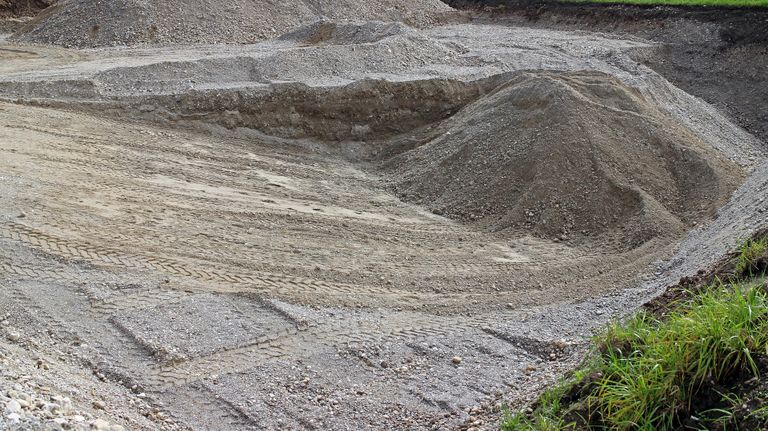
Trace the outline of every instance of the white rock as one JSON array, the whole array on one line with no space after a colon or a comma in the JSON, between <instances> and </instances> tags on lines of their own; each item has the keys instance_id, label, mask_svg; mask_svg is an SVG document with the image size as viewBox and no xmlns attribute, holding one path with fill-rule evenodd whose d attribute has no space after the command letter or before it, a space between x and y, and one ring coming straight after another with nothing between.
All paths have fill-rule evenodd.
<instances>
[{"instance_id":1,"label":"white rock","mask_svg":"<svg viewBox=\"0 0 768 431\"><path fill-rule=\"evenodd\" d=\"M12 331L8 333L7 338L9 341L14 342L18 341L20 339L20 335L18 332Z\"/></svg>"},{"instance_id":2,"label":"white rock","mask_svg":"<svg viewBox=\"0 0 768 431\"><path fill-rule=\"evenodd\" d=\"M20 403L16 400L12 399L6 403L6 405L5 410L7 414L20 413L22 412L22 407Z\"/></svg>"},{"instance_id":3,"label":"white rock","mask_svg":"<svg viewBox=\"0 0 768 431\"><path fill-rule=\"evenodd\" d=\"M52 414L57 414L61 411L61 407L59 404L53 403L45 403L43 407L44 410Z\"/></svg>"},{"instance_id":4,"label":"white rock","mask_svg":"<svg viewBox=\"0 0 768 431\"><path fill-rule=\"evenodd\" d=\"M90 424L92 429L94 429L100 431L109 431L111 427L110 428L110 424L106 421L102 419L94 419Z\"/></svg>"}]
</instances>

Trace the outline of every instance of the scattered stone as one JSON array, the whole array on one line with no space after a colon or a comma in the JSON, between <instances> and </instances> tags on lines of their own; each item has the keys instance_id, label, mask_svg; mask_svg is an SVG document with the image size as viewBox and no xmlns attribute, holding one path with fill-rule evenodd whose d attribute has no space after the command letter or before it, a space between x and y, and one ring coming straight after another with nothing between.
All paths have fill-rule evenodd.
<instances>
[{"instance_id":1,"label":"scattered stone","mask_svg":"<svg viewBox=\"0 0 768 431\"><path fill-rule=\"evenodd\" d=\"M457 365L462 363L462 358L458 356L454 356L452 359L452 363Z\"/></svg>"},{"instance_id":2,"label":"scattered stone","mask_svg":"<svg viewBox=\"0 0 768 431\"><path fill-rule=\"evenodd\" d=\"M6 403L5 411L9 414L16 413L21 413L22 411L22 407L18 401L14 399L12 399Z\"/></svg>"},{"instance_id":3,"label":"scattered stone","mask_svg":"<svg viewBox=\"0 0 768 431\"><path fill-rule=\"evenodd\" d=\"M569 347L569 343L564 339L559 339L553 343L555 347L562 351Z\"/></svg>"},{"instance_id":4,"label":"scattered stone","mask_svg":"<svg viewBox=\"0 0 768 431\"><path fill-rule=\"evenodd\" d=\"M42 359L38 359L36 362L36 366L38 369L47 370L49 369L49 365Z\"/></svg>"},{"instance_id":5,"label":"scattered stone","mask_svg":"<svg viewBox=\"0 0 768 431\"><path fill-rule=\"evenodd\" d=\"M16 342L20 339L20 335L18 332L12 331L8 333L7 338L8 340L12 342Z\"/></svg>"}]
</instances>

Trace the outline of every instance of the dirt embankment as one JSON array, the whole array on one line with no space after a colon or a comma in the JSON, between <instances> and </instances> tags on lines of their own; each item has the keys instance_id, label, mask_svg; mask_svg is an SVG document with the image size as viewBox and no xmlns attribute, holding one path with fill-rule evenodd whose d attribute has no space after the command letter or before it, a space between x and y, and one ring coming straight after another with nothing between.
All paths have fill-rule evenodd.
<instances>
[{"instance_id":1,"label":"dirt embankment","mask_svg":"<svg viewBox=\"0 0 768 431\"><path fill-rule=\"evenodd\" d=\"M410 82L390 82L383 80L364 80L340 87L316 88L299 83L290 83L234 91L210 90L193 90L181 95L131 96L120 98L118 102L83 102L80 108L119 116L127 111L135 118L177 126L185 124L196 127L206 124L225 127L229 129L244 128L287 139L319 139L333 148L351 140L349 148L353 148L356 154L346 154L354 159L367 159L401 151L401 142L393 144L387 140L402 134L417 132L449 118L464 106L491 91L504 80L500 76L471 82L464 82L448 79L440 79Z\"/></svg>"},{"instance_id":2,"label":"dirt embankment","mask_svg":"<svg viewBox=\"0 0 768 431\"><path fill-rule=\"evenodd\" d=\"M490 95L470 104L443 125L438 137L387 162L386 170L402 198L425 205L437 213L497 231L511 229L551 238L600 238L620 249L634 248L655 237L682 234L692 225L711 216L743 179L740 168L714 151L679 122L664 114L636 90L607 75L599 73L522 73L497 89Z\"/></svg>"},{"instance_id":3,"label":"dirt embankment","mask_svg":"<svg viewBox=\"0 0 768 431\"><path fill-rule=\"evenodd\" d=\"M682 89L716 106L749 132L768 143L768 110L765 105L768 98L768 10L761 8L703 8L568 4L550 1L525 2L517 0L448 0L449 4L457 8L468 9L475 20L506 24L570 30L585 30L637 36L660 43L656 48L639 50L636 56L637 61L650 67Z\"/></svg>"}]
</instances>

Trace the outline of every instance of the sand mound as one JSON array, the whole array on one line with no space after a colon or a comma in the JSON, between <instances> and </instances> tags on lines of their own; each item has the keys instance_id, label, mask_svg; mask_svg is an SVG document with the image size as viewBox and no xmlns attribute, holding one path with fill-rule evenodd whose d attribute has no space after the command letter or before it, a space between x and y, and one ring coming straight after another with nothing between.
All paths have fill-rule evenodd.
<instances>
[{"instance_id":1,"label":"sand mound","mask_svg":"<svg viewBox=\"0 0 768 431\"><path fill-rule=\"evenodd\" d=\"M511 229L524 230L544 237L565 239L610 238L621 248L636 247L654 237L681 233L694 222L712 216L743 178L740 169L717 153L683 126L658 110L635 90L606 74L586 73L527 73L519 75L487 96L467 106L444 125L439 136L423 145L394 157L385 164L385 169L394 179L396 191L407 200L425 205L438 213L496 231Z\"/></svg>"},{"instance_id":2,"label":"sand mound","mask_svg":"<svg viewBox=\"0 0 768 431\"><path fill-rule=\"evenodd\" d=\"M416 25L428 24L451 9L438 0L393 0L371 1L336 0L288 0L274 1L233 0L224 2L216 0L197 0L189 1L175 0L151 2L144 0L113 0L108 2L97 0L62 0L58 5L40 16L18 32L17 36L21 41L79 47L87 47L157 43L250 43L273 37L325 17L336 20L361 20L400 21Z\"/></svg>"}]
</instances>

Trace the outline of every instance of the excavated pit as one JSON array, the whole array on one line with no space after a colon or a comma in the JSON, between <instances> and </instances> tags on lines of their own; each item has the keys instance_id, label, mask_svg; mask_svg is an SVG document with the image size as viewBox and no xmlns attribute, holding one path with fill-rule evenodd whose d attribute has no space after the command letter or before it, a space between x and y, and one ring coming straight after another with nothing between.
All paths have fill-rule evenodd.
<instances>
[{"instance_id":1,"label":"excavated pit","mask_svg":"<svg viewBox=\"0 0 768 431\"><path fill-rule=\"evenodd\" d=\"M711 218L744 179L743 169L713 149L685 125L657 107L639 91L606 74L583 72L511 72L473 81L438 79L411 81L361 80L347 85L319 87L293 83L187 91L182 94L115 96L104 102L96 91L85 93L92 101L77 102L82 110L117 117L125 116L155 123L204 129L214 126L230 130L249 130L284 139L322 141L325 147L353 161L366 162L385 177L398 197L438 214L486 231L518 236L531 234L542 238L627 252L657 237L670 242L694 226ZM102 71L88 88L99 89L99 80L111 81L124 72ZM228 70L233 74L253 68L241 67ZM76 82L62 88L72 95ZM132 76L149 73L140 68Z\"/></svg>"}]
</instances>

